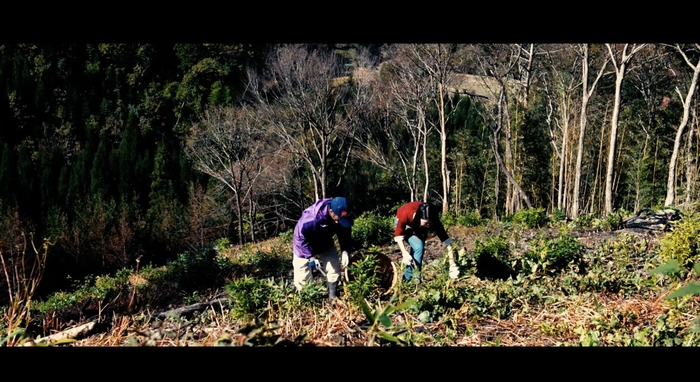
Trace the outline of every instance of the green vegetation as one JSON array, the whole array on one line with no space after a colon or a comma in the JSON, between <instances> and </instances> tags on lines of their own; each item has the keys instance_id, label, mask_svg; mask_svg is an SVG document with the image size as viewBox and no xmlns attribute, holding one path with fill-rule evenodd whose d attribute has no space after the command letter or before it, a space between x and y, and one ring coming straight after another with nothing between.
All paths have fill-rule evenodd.
<instances>
[{"instance_id":1,"label":"green vegetation","mask_svg":"<svg viewBox=\"0 0 700 382\"><path fill-rule=\"evenodd\" d=\"M548 345L592 345L661 346L697 343L688 320L697 317L698 209L696 101L670 95L691 88L692 66L700 53L694 44L646 44L631 58L624 80L616 83L607 59L628 47L620 44L404 44L0 43L0 241L0 344L12 347L89 319L114 330L106 345L151 345L174 339L177 345L211 343L245 346L368 343L383 345L503 345L513 342L515 330L532 330L518 338L540 338ZM392 232L395 209L412 198L432 202L454 240L461 277L449 280L443 248L431 238L422 283L398 284L389 294L377 291L383 280L371 256L353 263L340 300L327 304L323 282L316 280L299 293L290 287L292 230L303 209L316 199L346 195L352 207L354 252L390 255L400 273ZM661 221L655 229L623 230L627 218L653 218L653 211L682 211L680 221ZM216 309L199 307L167 321L152 312L225 299ZM597 77L584 111L580 95L582 60ZM505 65L507 57L521 57L523 65Z\"/></svg>"},{"instance_id":2,"label":"green vegetation","mask_svg":"<svg viewBox=\"0 0 700 382\"><path fill-rule=\"evenodd\" d=\"M568 346L699 346L697 297L700 293L700 265L696 264L689 270L676 259L666 260L670 253L681 253L673 238L686 238L684 230L698 223L688 213L666 234L654 242L651 237L620 232L589 246L582 239L601 232L593 228L577 236L553 223L538 229L532 239L515 241L527 227L513 222L483 224L470 238L474 246L457 248L462 275L457 281L447 278L447 260L442 253L425 265L422 283L400 283L387 294L380 287L377 271L382 247L375 246L350 264L351 279L344 282L344 292L335 302L328 301L324 279L308 283L298 294L290 283L290 268L290 247L284 238L253 245L231 247L226 240L217 240L215 250L197 255L184 254L162 267L125 268L112 275L90 276L74 282L72 288L26 304L26 321L2 326L4 346L24 344L36 335L35 322L45 322L88 313L93 306L105 320L120 311L133 313L147 309L159 309L178 301L196 304L212 299L215 292L226 297L226 308L196 312L187 318L168 317L160 324L135 317L131 324L149 328L149 337L130 336L127 342L139 346L157 346L171 337L194 344L198 340L213 346L307 346L324 343L338 345L358 340L369 346L426 346L483 345L498 346L514 344L520 330L533 330L529 344ZM198 337L178 331L183 327L238 327L234 334L220 329L217 336ZM75 339L47 344L51 346L75 346ZM488 332L491 325L502 325L499 334ZM330 332L335 333L331 339L320 339ZM46 329L59 329L56 323Z\"/></svg>"}]
</instances>

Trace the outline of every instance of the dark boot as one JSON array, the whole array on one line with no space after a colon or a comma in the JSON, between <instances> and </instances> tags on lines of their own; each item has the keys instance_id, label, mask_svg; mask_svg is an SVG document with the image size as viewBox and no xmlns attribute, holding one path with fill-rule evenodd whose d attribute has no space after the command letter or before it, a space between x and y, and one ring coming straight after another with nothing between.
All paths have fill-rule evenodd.
<instances>
[{"instance_id":1,"label":"dark boot","mask_svg":"<svg viewBox=\"0 0 700 382\"><path fill-rule=\"evenodd\" d=\"M337 291L338 283L337 281L335 282L327 282L327 286L329 294L329 299L332 299L337 298Z\"/></svg>"}]
</instances>

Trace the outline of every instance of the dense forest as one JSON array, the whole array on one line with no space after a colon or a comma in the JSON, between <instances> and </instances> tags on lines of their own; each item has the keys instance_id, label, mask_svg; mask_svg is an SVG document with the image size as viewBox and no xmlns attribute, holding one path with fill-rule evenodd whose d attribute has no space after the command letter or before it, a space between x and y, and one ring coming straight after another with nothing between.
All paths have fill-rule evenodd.
<instances>
[{"instance_id":1,"label":"dense forest","mask_svg":"<svg viewBox=\"0 0 700 382\"><path fill-rule=\"evenodd\" d=\"M574 219L583 215L604 216L651 207L690 205L698 201L698 97L695 92L700 71L699 44L211 44L41 44L19 43L0 45L0 186L0 250L5 262L25 256L27 241L52 243L42 286L44 294L87 275L111 272L138 262L160 264L182 253L199 251L224 237L234 244L253 242L280 235L292 228L302 210L319 198L346 195L356 216L366 213L389 214L408 200L427 200L440 207L443 215L473 215L498 220L524 209L544 209L549 214Z\"/></svg>"}]
</instances>

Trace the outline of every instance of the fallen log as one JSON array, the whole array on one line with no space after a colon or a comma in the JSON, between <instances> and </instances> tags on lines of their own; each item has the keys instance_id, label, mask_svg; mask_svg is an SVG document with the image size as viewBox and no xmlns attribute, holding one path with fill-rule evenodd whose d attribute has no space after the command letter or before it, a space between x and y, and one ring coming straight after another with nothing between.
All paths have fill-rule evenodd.
<instances>
[{"instance_id":1,"label":"fallen log","mask_svg":"<svg viewBox=\"0 0 700 382\"><path fill-rule=\"evenodd\" d=\"M202 303L199 303L179 308L174 309L164 312L159 313L152 316L153 318L160 319L164 319L170 317L191 316L195 312L199 312L207 309L208 308L221 308L226 306L228 302L228 298L224 297L218 299Z\"/></svg>"},{"instance_id":2,"label":"fallen log","mask_svg":"<svg viewBox=\"0 0 700 382\"><path fill-rule=\"evenodd\" d=\"M106 325L98 325L98 319L85 324L50 335L25 342L24 346L33 346L45 344L55 344L62 341L71 340L77 340L94 334L100 331L104 331L106 329Z\"/></svg>"}]
</instances>

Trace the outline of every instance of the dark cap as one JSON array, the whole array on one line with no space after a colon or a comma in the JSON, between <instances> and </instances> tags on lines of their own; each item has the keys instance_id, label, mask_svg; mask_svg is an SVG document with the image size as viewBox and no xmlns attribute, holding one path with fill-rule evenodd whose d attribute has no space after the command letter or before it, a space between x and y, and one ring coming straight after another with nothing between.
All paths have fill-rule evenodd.
<instances>
[{"instance_id":1,"label":"dark cap","mask_svg":"<svg viewBox=\"0 0 700 382\"><path fill-rule=\"evenodd\" d=\"M331 208L336 215L338 216L338 220L340 224L344 227L348 228L353 225L353 220L349 217L347 201L345 197L336 197L331 200Z\"/></svg>"}]
</instances>

